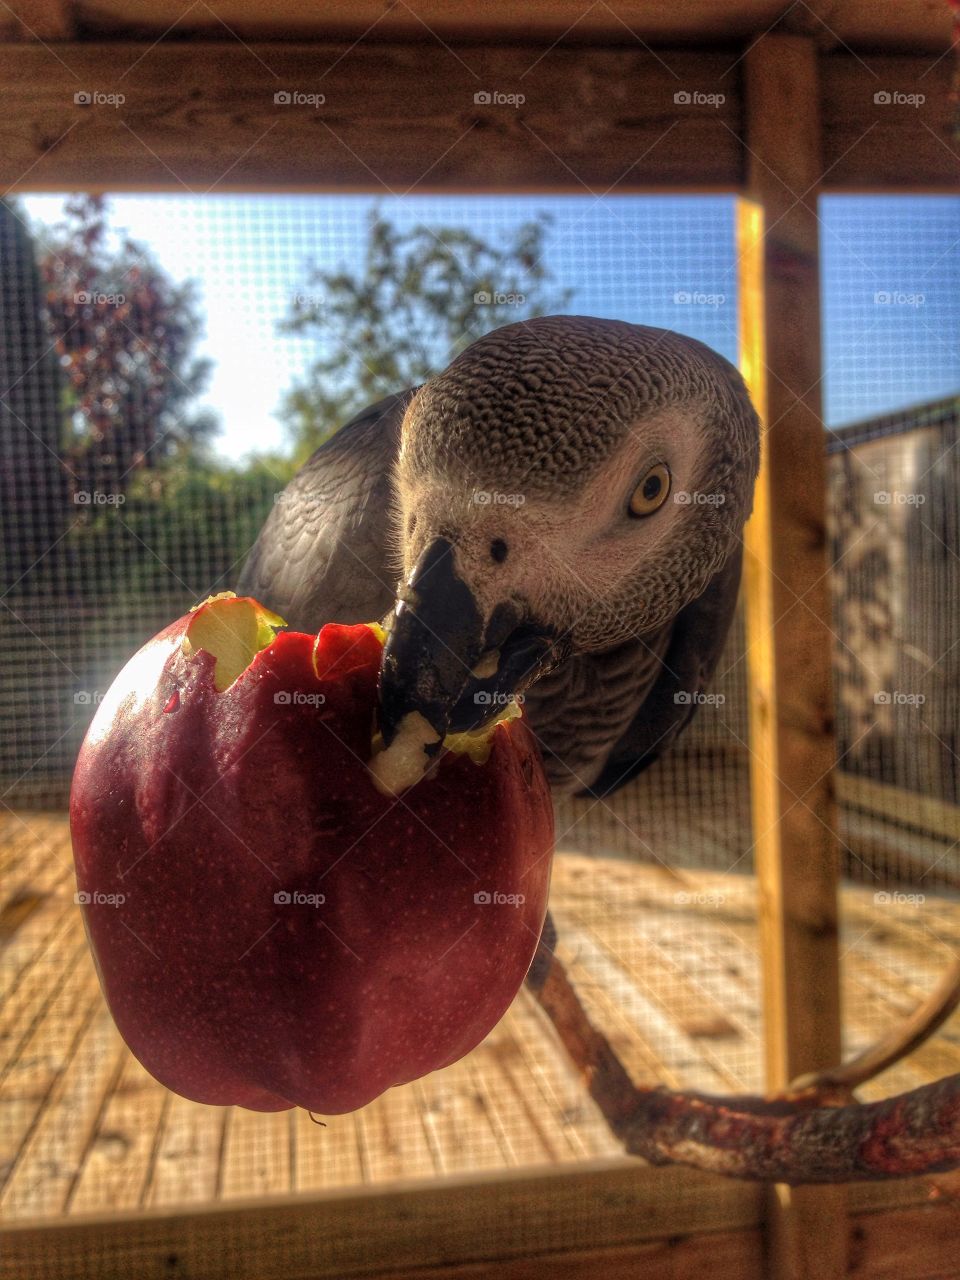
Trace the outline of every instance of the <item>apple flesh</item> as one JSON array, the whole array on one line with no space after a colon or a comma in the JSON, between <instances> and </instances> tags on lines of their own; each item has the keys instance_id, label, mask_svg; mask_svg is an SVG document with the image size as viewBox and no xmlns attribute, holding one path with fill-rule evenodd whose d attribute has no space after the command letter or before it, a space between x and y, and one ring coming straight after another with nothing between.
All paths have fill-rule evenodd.
<instances>
[{"instance_id":1,"label":"apple flesh","mask_svg":"<svg viewBox=\"0 0 960 1280\"><path fill-rule=\"evenodd\" d=\"M99 709L79 754L71 795L71 821L80 901L103 989L120 1032L138 1059L162 1083L190 1100L270 1111L299 1106L327 1115L355 1110L388 1089L456 1061L482 1040L511 1004L532 960L545 916L553 843L552 802L534 737L518 713L442 752L422 779L398 796L383 794L370 768L376 754L377 680L384 633L375 625L327 625L315 636L276 630L283 622L253 600L228 596L211 599L155 636L123 669Z\"/></svg>"}]
</instances>

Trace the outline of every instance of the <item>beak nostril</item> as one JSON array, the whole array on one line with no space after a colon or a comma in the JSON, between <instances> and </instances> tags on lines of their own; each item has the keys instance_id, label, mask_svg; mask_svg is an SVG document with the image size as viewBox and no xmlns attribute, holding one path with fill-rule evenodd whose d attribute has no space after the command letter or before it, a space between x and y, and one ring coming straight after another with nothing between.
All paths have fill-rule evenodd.
<instances>
[{"instance_id":1,"label":"beak nostril","mask_svg":"<svg viewBox=\"0 0 960 1280\"><path fill-rule=\"evenodd\" d=\"M495 539L491 542L490 549L490 553L494 561L498 563L503 563L507 557L508 553L508 547L506 543L503 539Z\"/></svg>"}]
</instances>

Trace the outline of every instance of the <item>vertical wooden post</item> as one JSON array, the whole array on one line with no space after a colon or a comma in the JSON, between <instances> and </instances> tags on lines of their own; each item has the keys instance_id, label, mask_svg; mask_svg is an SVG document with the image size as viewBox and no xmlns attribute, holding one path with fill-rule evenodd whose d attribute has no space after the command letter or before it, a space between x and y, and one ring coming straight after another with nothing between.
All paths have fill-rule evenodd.
<instances>
[{"instance_id":1,"label":"vertical wooden post","mask_svg":"<svg viewBox=\"0 0 960 1280\"><path fill-rule=\"evenodd\" d=\"M763 459L754 512L746 533L746 591L755 854L760 898L768 1088L783 1087L793 1076L840 1060L839 970L837 940L838 841L835 832L831 773L834 756L831 673L832 641L827 571L825 442L820 410L820 348L817 195L821 176L817 63L814 42L801 36L763 35L744 57L748 199L741 201L738 218L742 364L764 424ZM843 1188L777 1188L770 1190L769 1273L778 1280L831 1280L846 1275L847 1236Z\"/></svg>"}]
</instances>

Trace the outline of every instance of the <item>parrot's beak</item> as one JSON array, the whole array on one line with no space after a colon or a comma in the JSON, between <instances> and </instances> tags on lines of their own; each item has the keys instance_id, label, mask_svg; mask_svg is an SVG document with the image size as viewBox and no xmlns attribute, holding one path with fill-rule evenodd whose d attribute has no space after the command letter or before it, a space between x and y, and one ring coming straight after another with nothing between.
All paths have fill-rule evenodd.
<instances>
[{"instance_id":1,"label":"parrot's beak","mask_svg":"<svg viewBox=\"0 0 960 1280\"><path fill-rule=\"evenodd\" d=\"M439 735L478 728L504 710L506 704L558 663L563 654L549 630L521 618L520 609L506 601L485 618L468 583L457 572L453 545L447 539L437 538L424 549L406 584L400 590L384 648L380 674L380 727L385 745L389 746L406 716L417 711Z\"/></svg>"}]
</instances>

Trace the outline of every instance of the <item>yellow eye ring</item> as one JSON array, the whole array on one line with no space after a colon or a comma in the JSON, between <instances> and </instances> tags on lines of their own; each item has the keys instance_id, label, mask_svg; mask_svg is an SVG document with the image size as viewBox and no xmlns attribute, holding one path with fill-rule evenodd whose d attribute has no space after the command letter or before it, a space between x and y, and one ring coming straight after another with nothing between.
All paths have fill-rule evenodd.
<instances>
[{"instance_id":1,"label":"yellow eye ring","mask_svg":"<svg viewBox=\"0 0 960 1280\"><path fill-rule=\"evenodd\" d=\"M629 502L629 513L636 517L648 516L660 508L666 500L670 491L671 478L669 470L664 464L657 464L650 468L635 488Z\"/></svg>"}]
</instances>

